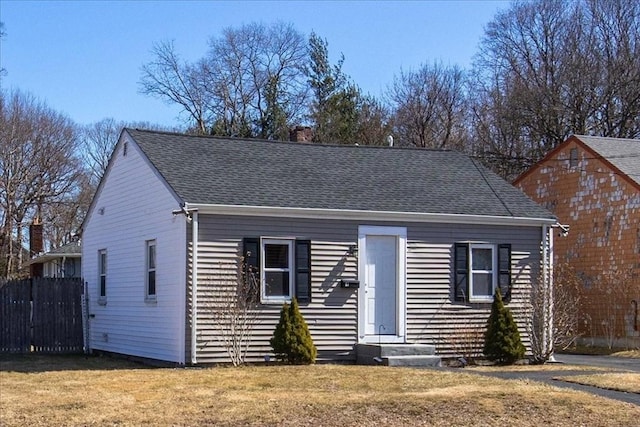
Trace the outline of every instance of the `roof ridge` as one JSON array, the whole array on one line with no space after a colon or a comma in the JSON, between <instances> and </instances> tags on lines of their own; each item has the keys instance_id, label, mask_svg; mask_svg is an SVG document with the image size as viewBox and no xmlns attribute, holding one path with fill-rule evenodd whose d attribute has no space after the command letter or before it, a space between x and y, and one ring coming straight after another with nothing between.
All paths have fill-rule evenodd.
<instances>
[{"instance_id":1,"label":"roof ridge","mask_svg":"<svg viewBox=\"0 0 640 427\"><path fill-rule=\"evenodd\" d=\"M636 138L623 138L608 136L588 135L584 135L574 134L573 136L579 139L584 138L596 139L605 140L619 140L624 141L635 142L640 143L640 139Z\"/></svg>"},{"instance_id":2,"label":"roof ridge","mask_svg":"<svg viewBox=\"0 0 640 427\"><path fill-rule=\"evenodd\" d=\"M305 141L286 141L257 138L226 136L192 134L186 133L147 129L133 128L124 128L124 130L131 131L135 131L150 134L159 134L163 135L190 138L209 139L214 140L236 142L253 142L286 145L302 146L331 147L352 148L357 147L361 149L384 149L407 150L419 151L440 152L451 152L458 153L458 151L449 149L426 148L407 146L370 145L349 144L331 143L321 143Z\"/></svg>"}]
</instances>

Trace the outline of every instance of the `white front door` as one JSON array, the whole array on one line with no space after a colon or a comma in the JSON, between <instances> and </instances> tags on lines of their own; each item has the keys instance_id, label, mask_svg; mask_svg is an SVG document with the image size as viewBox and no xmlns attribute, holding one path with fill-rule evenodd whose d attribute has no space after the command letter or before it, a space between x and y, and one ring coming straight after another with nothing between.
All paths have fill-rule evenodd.
<instances>
[{"instance_id":1,"label":"white front door","mask_svg":"<svg viewBox=\"0 0 640 427\"><path fill-rule=\"evenodd\" d=\"M359 268L361 287L359 293L359 333L361 342L404 342L405 334L405 263L406 229L398 227L383 227L361 226L359 233Z\"/></svg>"},{"instance_id":2,"label":"white front door","mask_svg":"<svg viewBox=\"0 0 640 427\"><path fill-rule=\"evenodd\" d=\"M397 287L397 238L393 236L376 236L372 235L366 237L365 283L366 313L365 335L395 335L397 330L397 297L396 293Z\"/></svg>"}]
</instances>

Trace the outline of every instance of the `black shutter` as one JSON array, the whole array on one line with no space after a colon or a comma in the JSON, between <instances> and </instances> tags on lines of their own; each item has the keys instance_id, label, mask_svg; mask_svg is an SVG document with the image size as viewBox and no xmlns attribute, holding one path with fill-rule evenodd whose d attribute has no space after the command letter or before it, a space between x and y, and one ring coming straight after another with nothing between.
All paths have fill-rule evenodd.
<instances>
[{"instance_id":1,"label":"black shutter","mask_svg":"<svg viewBox=\"0 0 640 427\"><path fill-rule=\"evenodd\" d=\"M243 238L243 255L245 283L250 289L250 293L254 293L256 301L260 301L260 242L259 238L252 237L252 238Z\"/></svg>"},{"instance_id":2,"label":"black shutter","mask_svg":"<svg viewBox=\"0 0 640 427\"><path fill-rule=\"evenodd\" d=\"M467 301L469 293L468 285L469 281L468 279L469 271L468 273L469 245L467 244L455 243L454 264L454 301Z\"/></svg>"},{"instance_id":3,"label":"black shutter","mask_svg":"<svg viewBox=\"0 0 640 427\"><path fill-rule=\"evenodd\" d=\"M295 295L298 303L306 304L311 302L311 240L295 240Z\"/></svg>"},{"instance_id":4,"label":"black shutter","mask_svg":"<svg viewBox=\"0 0 640 427\"><path fill-rule=\"evenodd\" d=\"M504 301L509 302L511 295L511 290L512 286L511 279L511 244L500 244L498 247L498 284Z\"/></svg>"}]
</instances>

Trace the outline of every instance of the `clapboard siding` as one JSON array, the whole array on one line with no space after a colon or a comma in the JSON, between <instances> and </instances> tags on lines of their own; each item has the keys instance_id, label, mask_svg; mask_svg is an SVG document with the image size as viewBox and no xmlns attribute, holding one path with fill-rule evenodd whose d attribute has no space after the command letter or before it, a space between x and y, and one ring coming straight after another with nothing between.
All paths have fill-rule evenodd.
<instances>
[{"instance_id":1,"label":"clapboard siding","mask_svg":"<svg viewBox=\"0 0 640 427\"><path fill-rule=\"evenodd\" d=\"M322 360L355 360L354 346L357 342L357 294L358 290L339 288L340 278L357 278L357 258L347 254L349 246L357 243L359 225L404 226L396 223L341 221L317 219L292 219L212 215L199 215L198 275L198 310L197 363L228 362L227 353L220 343L215 319L213 298L217 289L234 281L237 275L243 237L285 237L310 239L312 243L312 302L300 306ZM478 352L482 344L480 338L490 311L490 304L461 304L451 302L452 265L452 248L455 241L479 241L497 244L509 242L512 246L513 297L509 304L520 327L525 345L529 343L526 333L526 316L528 289L533 273L539 268L541 228L435 224L408 224L407 231L407 337L410 342L435 344L439 354L449 357L463 355L473 346ZM271 355L270 339L279 317L280 305L262 305L259 320L255 326L248 355L249 361L262 361L266 355Z\"/></svg>"},{"instance_id":2,"label":"clapboard siding","mask_svg":"<svg viewBox=\"0 0 640 427\"><path fill-rule=\"evenodd\" d=\"M513 285L512 298L508 305L518 323L524 344L529 348L529 339L527 333L529 286L540 266L540 249L541 229L532 227L508 227L459 225L451 226L442 225L434 226L409 227L407 249L407 335L409 341L435 344L438 354L447 357L466 356L472 346L477 354L481 353L486 322L490 313L491 304L463 304L452 301L452 244L457 241L478 241L496 244L507 243L512 244L512 277Z\"/></svg>"},{"instance_id":3,"label":"clapboard siding","mask_svg":"<svg viewBox=\"0 0 640 427\"><path fill-rule=\"evenodd\" d=\"M242 238L261 236L303 238L312 240L312 302L300 306L319 352L319 359L334 360L351 360L355 359L354 346L357 340L357 293L352 289L339 288L339 278L357 278L357 259L347 255L348 247L357 242L357 224L353 222L343 222L312 220L278 220L270 218L232 217L201 215L199 223L198 268L198 314L197 363L227 362L227 355L218 338L215 316L210 312L216 308L212 304L216 288L232 281L237 277L238 264L242 251ZM260 306L260 317L254 328L248 356L249 361L260 361L273 353L269 342L279 318L281 304Z\"/></svg>"},{"instance_id":4,"label":"clapboard siding","mask_svg":"<svg viewBox=\"0 0 640 427\"><path fill-rule=\"evenodd\" d=\"M88 286L90 305L90 345L94 349L185 364L184 333L186 276L186 223L184 215L175 216L171 213L178 208L179 204L165 185L144 160L135 144L124 134L111 159L109 168L95 198L83 229L82 260L83 277ZM156 240L157 259L156 280L157 297L155 302L145 301L146 245L147 240ZM107 250L107 289L106 304L99 304L98 250ZM124 156L124 142L129 146Z\"/></svg>"}]
</instances>

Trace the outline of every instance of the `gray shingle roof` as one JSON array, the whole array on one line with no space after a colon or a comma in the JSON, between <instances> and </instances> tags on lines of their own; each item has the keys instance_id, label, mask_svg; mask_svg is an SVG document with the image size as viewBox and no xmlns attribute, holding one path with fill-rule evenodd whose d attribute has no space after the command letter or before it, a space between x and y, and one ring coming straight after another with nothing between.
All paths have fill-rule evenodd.
<instances>
[{"instance_id":1,"label":"gray shingle roof","mask_svg":"<svg viewBox=\"0 0 640 427\"><path fill-rule=\"evenodd\" d=\"M574 135L582 142L603 157L622 172L638 184L640 184L640 139L627 139L587 136L579 135Z\"/></svg>"},{"instance_id":2,"label":"gray shingle roof","mask_svg":"<svg viewBox=\"0 0 640 427\"><path fill-rule=\"evenodd\" d=\"M81 244L78 242L71 242L61 246L53 249L48 252L39 255L34 258L27 263L28 265L32 264L43 263L54 259L69 258L81 258Z\"/></svg>"},{"instance_id":3,"label":"gray shingle roof","mask_svg":"<svg viewBox=\"0 0 640 427\"><path fill-rule=\"evenodd\" d=\"M127 129L129 134L180 198L186 203L273 207L305 208L476 215L534 218L553 218L552 214L532 201L519 190L465 155L450 151L400 148L309 144L197 136Z\"/></svg>"}]
</instances>

